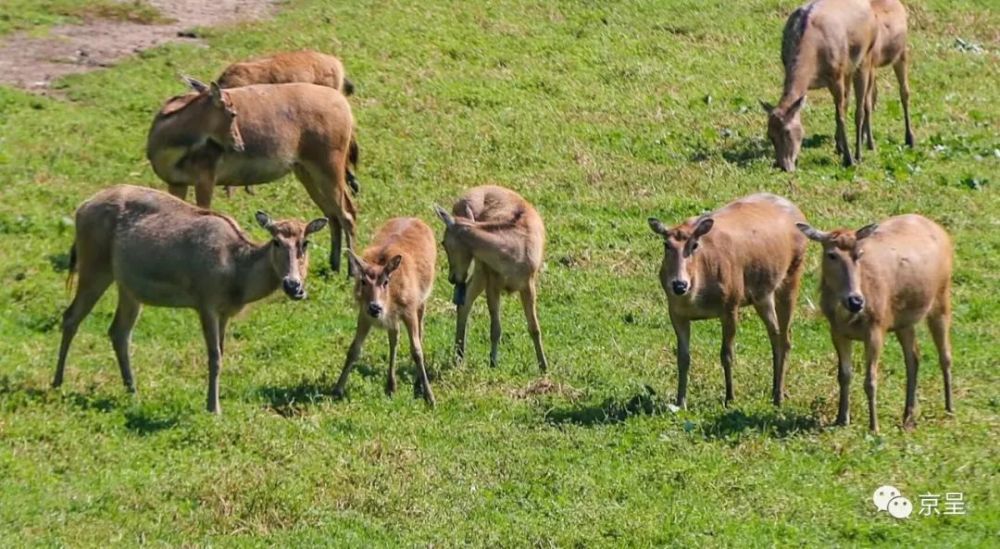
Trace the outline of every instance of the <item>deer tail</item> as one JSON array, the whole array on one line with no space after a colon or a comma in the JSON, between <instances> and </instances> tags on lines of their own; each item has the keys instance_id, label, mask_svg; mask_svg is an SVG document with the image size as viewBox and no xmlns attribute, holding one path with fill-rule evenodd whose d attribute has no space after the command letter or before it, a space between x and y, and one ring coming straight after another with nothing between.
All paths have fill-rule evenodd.
<instances>
[{"instance_id":1,"label":"deer tail","mask_svg":"<svg viewBox=\"0 0 1000 549\"><path fill-rule=\"evenodd\" d=\"M355 85L350 79L345 76L343 80L343 94L346 96L350 96L354 94L355 90Z\"/></svg>"}]
</instances>

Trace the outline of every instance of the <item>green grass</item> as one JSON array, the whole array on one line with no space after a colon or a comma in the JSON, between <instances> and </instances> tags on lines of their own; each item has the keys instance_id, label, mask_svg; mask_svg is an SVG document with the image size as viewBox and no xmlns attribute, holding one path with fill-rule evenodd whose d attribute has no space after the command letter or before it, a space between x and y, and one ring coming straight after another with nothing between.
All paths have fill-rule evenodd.
<instances>
[{"instance_id":1,"label":"green grass","mask_svg":"<svg viewBox=\"0 0 1000 549\"><path fill-rule=\"evenodd\" d=\"M144 0L1 0L0 5L0 36L18 30L36 30L59 24L73 23L92 18L111 19L146 24L157 24L170 21L153 6Z\"/></svg>"},{"instance_id":2,"label":"green grass","mask_svg":"<svg viewBox=\"0 0 1000 549\"><path fill-rule=\"evenodd\" d=\"M903 146L901 112L892 71L883 71L874 126L879 148L853 170L836 165L830 95L816 90L803 115L810 141L793 176L773 170L758 99L775 101L780 91L779 32L795 1L511 2L489 3L291 0L275 20L207 34L209 49L175 45L149 51L112 69L64 79L65 102L0 87L0 545L326 545L630 545L985 546L1000 533L1000 371L998 367L1000 239L998 106L1000 102L1000 13L991 2L931 0L911 7L912 107L917 149ZM208 367L196 317L191 311L145 308L132 342L139 396L124 394L106 332L116 301L112 290L80 328L62 391L47 389L55 364L73 208L109 184L125 182L163 188L144 159L145 131L163 99L181 91L177 73L210 78L232 60L306 46L340 54L359 90L353 100L362 149L361 242L389 216L418 215L440 230L430 204L447 204L467 187L492 181L516 189L538 206L550 233L539 308L554 390L532 391L540 380L518 303L505 300L501 367L489 369L486 305L474 311L467 365L450 365L454 317L443 252L429 312L425 346L439 405L433 412L403 391L393 399L383 397L386 336L374 334L344 402L328 398L354 330L349 285L323 268L328 243L316 243L308 300L297 304L275 295L232 322L222 380L222 418L202 412ZM747 310L737 338L734 407L723 408L718 322L695 324L689 411L673 414L665 408L675 386L674 340L656 275L662 248L645 225L648 214L672 222L762 189L788 196L820 227L857 226L902 212L920 212L941 222L956 238L954 341L956 417L945 417L934 348L923 326L918 430L901 432L905 369L897 343L888 341L880 372L880 436L868 435L861 375L854 378L851 427L832 428L838 386L827 326L816 308L818 252L813 246L797 312L786 407L770 406L770 354L762 324ZM886 482L910 495L961 491L969 505L967 516L896 519L875 512L869 496ZM251 230L254 210L309 219L318 211L292 178L215 204ZM975 54L954 47L956 38L980 44L986 52Z\"/></svg>"}]
</instances>

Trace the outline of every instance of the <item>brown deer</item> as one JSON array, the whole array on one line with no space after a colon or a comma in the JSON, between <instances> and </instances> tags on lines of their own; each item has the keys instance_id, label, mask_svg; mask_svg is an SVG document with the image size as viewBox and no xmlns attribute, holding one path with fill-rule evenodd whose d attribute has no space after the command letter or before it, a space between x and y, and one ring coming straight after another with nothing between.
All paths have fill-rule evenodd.
<instances>
[{"instance_id":1,"label":"brown deer","mask_svg":"<svg viewBox=\"0 0 1000 549\"><path fill-rule=\"evenodd\" d=\"M186 198L188 186L195 185L197 205L209 209L215 185L253 185L276 181L292 171L331 223L330 265L333 270L339 271L342 232L350 248L355 232L357 210L346 184L346 173L353 123L350 106L342 94L331 88L304 83L252 86L223 90L215 83L207 86L195 80L189 80L195 92L171 98L155 117L148 136L147 155L156 174L168 184L170 193L182 199Z\"/></svg>"},{"instance_id":2,"label":"brown deer","mask_svg":"<svg viewBox=\"0 0 1000 549\"><path fill-rule=\"evenodd\" d=\"M454 204L451 215L439 206L434 208L446 227L443 242L449 260L449 281L455 286L453 300L457 308L456 351L458 360L464 360L467 322L474 300L485 290L491 319L491 343L490 364L495 367L498 361L498 347L501 336L500 313L500 299L502 292L519 292L540 371L547 369L537 312L537 282L543 263L545 231L542 219L531 204L515 192L502 187L489 185L471 188Z\"/></svg>"},{"instance_id":3,"label":"brown deer","mask_svg":"<svg viewBox=\"0 0 1000 549\"><path fill-rule=\"evenodd\" d=\"M861 160L861 141L865 110L865 102L872 59L871 53L877 32L877 24L869 0L816 0L795 10L787 20L783 34L781 54L785 75L782 97L776 106L761 102L768 115L768 135L775 148L777 166L786 172L794 171L804 134L799 114L808 90L824 87L828 88L833 96L836 113L836 149L842 156L844 165L849 166ZM848 94L853 80L855 87L856 109L855 116L856 158L852 158L845 128Z\"/></svg>"},{"instance_id":4,"label":"brown deer","mask_svg":"<svg viewBox=\"0 0 1000 549\"><path fill-rule=\"evenodd\" d=\"M414 218L396 218L388 221L378 230L371 245L358 257L349 248L347 252L356 281L354 295L358 310L356 333L348 352L344 367L334 390L334 396L342 397L350 374L361 353L363 344L372 327L376 326L387 330L389 338L389 363L385 392L391 396L396 390L395 362L400 321L405 326L410 339L411 355L417 369L414 379L414 397L422 395L430 406L434 406L434 398L428 378L422 348L425 306L433 288L436 254L436 246L432 230L421 220Z\"/></svg>"},{"instance_id":5,"label":"brown deer","mask_svg":"<svg viewBox=\"0 0 1000 549\"><path fill-rule=\"evenodd\" d=\"M219 413L219 381L227 322L249 303L262 299L281 287L288 296L296 301L306 297L305 284L308 264L307 237L326 226L326 219L320 218L307 224L297 220L273 221L264 212L256 212L257 222L271 234L271 240L262 244L252 243L232 218L188 204L161 191L121 184L101 191L82 204L76 212L76 235L70 254L70 278L78 272L78 284L74 299L63 315L61 343L53 387L62 385L68 351L79 325L113 281L118 287L118 305L109 333L125 386L132 393L135 389L129 355L130 336L143 304L176 308L191 308L198 311L207 348L209 365L208 412Z\"/></svg>"},{"instance_id":6,"label":"brown deer","mask_svg":"<svg viewBox=\"0 0 1000 549\"><path fill-rule=\"evenodd\" d=\"M900 98L904 115L905 143L910 147L914 146L915 140L910 126L907 33L908 29L906 9L899 0L872 0L871 5L878 23L878 32L873 50L873 68L892 65L899 87ZM870 74L869 93L866 102L864 132L867 146L870 150L874 149L871 127L871 114L877 100L877 91L875 73L874 69Z\"/></svg>"},{"instance_id":7,"label":"brown deer","mask_svg":"<svg viewBox=\"0 0 1000 549\"><path fill-rule=\"evenodd\" d=\"M346 77L342 62L337 57L313 51L305 50L301 51L278 53L273 55L235 63L226 68L219 77L217 81L220 87L224 89L260 84L311 83L340 90L347 97L354 93L354 84ZM350 163L356 170L360 150L352 133L349 158ZM353 171L348 168L347 183L355 193L359 192L359 183ZM231 194L231 187L226 186L227 197ZM252 194L248 185L246 190Z\"/></svg>"},{"instance_id":8,"label":"brown deer","mask_svg":"<svg viewBox=\"0 0 1000 549\"><path fill-rule=\"evenodd\" d=\"M799 229L809 238L822 244L823 256L821 271L821 308L830 325L832 340L838 356L840 394L837 425L849 425L849 389L852 372L851 349L853 340L864 341L867 368L864 386L868 401L870 430L877 432L876 396L878 363L886 332L894 331L901 345L907 370L906 395L903 419L904 428L915 426L915 414L918 355L915 326L926 318L937 349L944 382L946 412L952 413L950 328L951 318L950 294L953 251L949 234L937 224L919 215L912 214L898 216L853 231L845 229L823 232L801 222Z\"/></svg>"},{"instance_id":9,"label":"brown deer","mask_svg":"<svg viewBox=\"0 0 1000 549\"><path fill-rule=\"evenodd\" d=\"M726 406L734 399L732 380L733 343L737 328L739 308L752 304L766 327L771 344L773 373L772 397L775 405L782 404L787 359L791 346L790 326L802 272L807 240L795 229L795 223L805 221L802 212L788 200L771 194L756 194L735 201L714 212L691 218L670 229L654 218L648 218L650 229L664 239L664 256L659 273L660 282L667 297L669 316L677 338L678 387L676 405L685 408L690 358L689 346L692 320L719 318L722 325L721 361L724 373Z\"/></svg>"}]
</instances>

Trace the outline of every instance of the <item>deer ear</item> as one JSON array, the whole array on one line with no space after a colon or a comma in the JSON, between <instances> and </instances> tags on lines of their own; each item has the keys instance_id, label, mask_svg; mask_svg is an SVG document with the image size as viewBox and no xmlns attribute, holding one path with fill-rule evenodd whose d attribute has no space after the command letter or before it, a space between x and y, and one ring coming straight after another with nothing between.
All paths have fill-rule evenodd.
<instances>
[{"instance_id":1,"label":"deer ear","mask_svg":"<svg viewBox=\"0 0 1000 549\"><path fill-rule=\"evenodd\" d=\"M855 237L858 241L869 237L876 232L878 228L878 224L870 224L858 229L855 233Z\"/></svg>"},{"instance_id":2,"label":"deer ear","mask_svg":"<svg viewBox=\"0 0 1000 549\"><path fill-rule=\"evenodd\" d=\"M665 237L668 235L668 230L661 221L654 217L650 217L646 220L651 230L656 234Z\"/></svg>"},{"instance_id":3,"label":"deer ear","mask_svg":"<svg viewBox=\"0 0 1000 549\"><path fill-rule=\"evenodd\" d=\"M820 231L805 223L796 223L796 227L809 239L818 242L827 241L828 233Z\"/></svg>"},{"instance_id":4,"label":"deer ear","mask_svg":"<svg viewBox=\"0 0 1000 549\"><path fill-rule=\"evenodd\" d=\"M453 226L455 222L454 218L445 210L441 207L435 203L434 208L436 213L445 225L447 229Z\"/></svg>"},{"instance_id":5,"label":"deer ear","mask_svg":"<svg viewBox=\"0 0 1000 549\"><path fill-rule=\"evenodd\" d=\"M188 85L191 89L199 93L204 93L209 90L209 86L198 80L192 77L185 75L181 76L182 81Z\"/></svg>"},{"instance_id":6,"label":"deer ear","mask_svg":"<svg viewBox=\"0 0 1000 549\"><path fill-rule=\"evenodd\" d=\"M352 249L348 248L346 251L349 265L349 272L353 274L356 278L361 279L368 267L366 263L354 253Z\"/></svg>"},{"instance_id":7,"label":"deer ear","mask_svg":"<svg viewBox=\"0 0 1000 549\"><path fill-rule=\"evenodd\" d=\"M759 100L759 103L765 113L769 114L775 109L774 105L762 100Z\"/></svg>"},{"instance_id":8,"label":"deer ear","mask_svg":"<svg viewBox=\"0 0 1000 549\"><path fill-rule=\"evenodd\" d=\"M711 217L707 217L700 220L697 224L693 232L692 236L693 240L699 238L710 232L714 225L714 221Z\"/></svg>"},{"instance_id":9,"label":"deer ear","mask_svg":"<svg viewBox=\"0 0 1000 549\"><path fill-rule=\"evenodd\" d=\"M466 217L471 221L475 222L475 215L470 205L466 202L464 206L465 217Z\"/></svg>"},{"instance_id":10,"label":"deer ear","mask_svg":"<svg viewBox=\"0 0 1000 549\"><path fill-rule=\"evenodd\" d=\"M266 230L274 234L275 229L273 221L270 216L266 213L262 211L256 211L255 218L259 225Z\"/></svg>"},{"instance_id":11,"label":"deer ear","mask_svg":"<svg viewBox=\"0 0 1000 549\"><path fill-rule=\"evenodd\" d=\"M311 234L319 231L323 229L327 224L328 220L325 218L318 218L309 222L305 230L305 235L307 236Z\"/></svg>"},{"instance_id":12,"label":"deer ear","mask_svg":"<svg viewBox=\"0 0 1000 549\"><path fill-rule=\"evenodd\" d=\"M212 98L213 104L217 107L228 107L229 106L226 102L225 98L223 97L222 90L218 84L218 83L213 81L210 85L210 94Z\"/></svg>"},{"instance_id":13,"label":"deer ear","mask_svg":"<svg viewBox=\"0 0 1000 549\"><path fill-rule=\"evenodd\" d=\"M804 105L806 99L806 95L804 95L797 100L787 109L785 114L783 118L787 121L790 120L799 113L800 110Z\"/></svg>"}]
</instances>

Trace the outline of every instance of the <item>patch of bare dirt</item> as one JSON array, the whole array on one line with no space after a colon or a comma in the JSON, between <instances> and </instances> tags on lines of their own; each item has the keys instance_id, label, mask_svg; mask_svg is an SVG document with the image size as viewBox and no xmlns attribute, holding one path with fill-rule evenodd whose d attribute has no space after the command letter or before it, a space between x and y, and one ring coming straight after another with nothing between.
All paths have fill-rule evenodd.
<instances>
[{"instance_id":1,"label":"patch of bare dirt","mask_svg":"<svg viewBox=\"0 0 1000 549\"><path fill-rule=\"evenodd\" d=\"M144 50L170 42L198 42L191 30L197 27L211 27L264 18L273 13L279 0L148 0L169 23L151 25L125 21L94 19L78 25L55 26L43 37L32 36L27 33L16 33L0 40L0 85L10 85L45 94L53 81L63 76L111 66L121 59Z\"/></svg>"}]
</instances>

